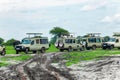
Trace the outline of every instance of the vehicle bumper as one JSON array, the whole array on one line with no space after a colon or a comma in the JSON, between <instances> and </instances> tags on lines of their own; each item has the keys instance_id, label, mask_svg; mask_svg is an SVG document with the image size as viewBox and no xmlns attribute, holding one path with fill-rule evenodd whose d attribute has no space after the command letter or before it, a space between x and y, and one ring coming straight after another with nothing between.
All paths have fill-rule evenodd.
<instances>
[{"instance_id":1,"label":"vehicle bumper","mask_svg":"<svg viewBox=\"0 0 120 80\"><path fill-rule=\"evenodd\" d=\"M21 51L19 52L24 51L27 49L23 48L15 48L16 51Z\"/></svg>"},{"instance_id":2,"label":"vehicle bumper","mask_svg":"<svg viewBox=\"0 0 120 80\"><path fill-rule=\"evenodd\" d=\"M103 43L102 48L105 49L112 47L110 46L112 45L104 44Z\"/></svg>"}]
</instances>

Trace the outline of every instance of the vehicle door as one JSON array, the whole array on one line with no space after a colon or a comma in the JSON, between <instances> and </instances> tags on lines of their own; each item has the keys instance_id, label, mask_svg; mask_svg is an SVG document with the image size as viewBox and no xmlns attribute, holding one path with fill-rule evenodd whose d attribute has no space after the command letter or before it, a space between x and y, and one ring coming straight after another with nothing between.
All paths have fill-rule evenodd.
<instances>
[{"instance_id":1,"label":"vehicle door","mask_svg":"<svg viewBox=\"0 0 120 80\"><path fill-rule=\"evenodd\" d=\"M96 38L96 46L101 47L102 45L102 39L100 38Z\"/></svg>"},{"instance_id":2,"label":"vehicle door","mask_svg":"<svg viewBox=\"0 0 120 80\"><path fill-rule=\"evenodd\" d=\"M115 42L114 46L116 47L120 47L120 39L116 39Z\"/></svg>"},{"instance_id":3,"label":"vehicle door","mask_svg":"<svg viewBox=\"0 0 120 80\"><path fill-rule=\"evenodd\" d=\"M90 37L89 39L88 37L88 41L87 46L89 47L93 47L91 46L96 45L96 38L94 37Z\"/></svg>"},{"instance_id":4,"label":"vehicle door","mask_svg":"<svg viewBox=\"0 0 120 80\"><path fill-rule=\"evenodd\" d=\"M49 48L49 46L48 39L40 39L40 50L43 46L45 48Z\"/></svg>"},{"instance_id":5,"label":"vehicle door","mask_svg":"<svg viewBox=\"0 0 120 80\"><path fill-rule=\"evenodd\" d=\"M34 39L36 40L32 40L31 43L30 49L33 50L38 50L39 49L38 46L39 48L39 43L40 43L39 39Z\"/></svg>"},{"instance_id":6,"label":"vehicle door","mask_svg":"<svg viewBox=\"0 0 120 80\"><path fill-rule=\"evenodd\" d=\"M78 44L77 46L77 40L76 39L72 39L72 45L74 49L78 49L76 48L80 45Z\"/></svg>"}]
</instances>

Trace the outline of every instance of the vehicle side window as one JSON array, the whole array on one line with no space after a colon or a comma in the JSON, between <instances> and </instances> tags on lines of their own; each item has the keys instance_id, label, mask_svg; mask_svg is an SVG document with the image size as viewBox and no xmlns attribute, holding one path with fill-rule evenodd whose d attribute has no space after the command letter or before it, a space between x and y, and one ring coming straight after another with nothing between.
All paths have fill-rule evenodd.
<instances>
[{"instance_id":1,"label":"vehicle side window","mask_svg":"<svg viewBox=\"0 0 120 80\"><path fill-rule=\"evenodd\" d=\"M66 39L65 42L68 43L72 43L72 39Z\"/></svg>"},{"instance_id":2,"label":"vehicle side window","mask_svg":"<svg viewBox=\"0 0 120 80\"><path fill-rule=\"evenodd\" d=\"M70 39L70 43L72 43L72 39Z\"/></svg>"},{"instance_id":3,"label":"vehicle side window","mask_svg":"<svg viewBox=\"0 0 120 80\"><path fill-rule=\"evenodd\" d=\"M48 39L40 39L40 44L47 44L48 43Z\"/></svg>"},{"instance_id":4,"label":"vehicle side window","mask_svg":"<svg viewBox=\"0 0 120 80\"><path fill-rule=\"evenodd\" d=\"M39 44L39 39L36 39L36 44Z\"/></svg>"},{"instance_id":5,"label":"vehicle side window","mask_svg":"<svg viewBox=\"0 0 120 80\"><path fill-rule=\"evenodd\" d=\"M97 42L96 41L96 38L90 38L89 37L88 42L93 43Z\"/></svg>"},{"instance_id":6,"label":"vehicle side window","mask_svg":"<svg viewBox=\"0 0 120 80\"><path fill-rule=\"evenodd\" d=\"M118 41L120 40L116 39L116 43L120 42Z\"/></svg>"},{"instance_id":7,"label":"vehicle side window","mask_svg":"<svg viewBox=\"0 0 120 80\"><path fill-rule=\"evenodd\" d=\"M67 39L65 39L65 43L69 43L69 40Z\"/></svg>"},{"instance_id":8,"label":"vehicle side window","mask_svg":"<svg viewBox=\"0 0 120 80\"><path fill-rule=\"evenodd\" d=\"M34 43L34 41L32 41L31 44L32 46Z\"/></svg>"},{"instance_id":9,"label":"vehicle side window","mask_svg":"<svg viewBox=\"0 0 120 80\"><path fill-rule=\"evenodd\" d=\"M75 43L75 39L73 39L73 43Z\"/></svg>"},{"instance_id":10,"label":"vehicle side window","mask_svg":"<svg viewBox=\"0 0 120 80\"><path fill-rule=\"evenodd\" d=\"M99 43L101 42L101 39L100 38L96 38L96 42Z\"/></svg>"}]
</instances>

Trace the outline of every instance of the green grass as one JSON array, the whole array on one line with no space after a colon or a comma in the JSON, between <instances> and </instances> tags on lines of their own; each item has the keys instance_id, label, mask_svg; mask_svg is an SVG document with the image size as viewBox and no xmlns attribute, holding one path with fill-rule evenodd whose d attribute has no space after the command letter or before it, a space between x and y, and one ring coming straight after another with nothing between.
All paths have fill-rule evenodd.
<instances>
[{"instance_id":1,"label":"green grass","mask_svg":"<svg viewBox=\"0 0 120 80\"><path fill-rule=\"evenodd\" d=\"M59 50L53 45L49 46L51 47L45 52L58 52Z\"/></svg>"},{"instance_id":2,"label":"green grass","mask_svg":"<svg viewBox=\"0 0 120 80\"><path fill-rule=\"evenodd\" d=\"M0 67L10 65L8 63L0 62Z\"/></svg>"},{"instance_id":3,"label":"green grass","mask_svg":"<svg viewBox=\"0 0 120 80\"><path fill-rule=\"evenodd\" d=\"M63 55L66 60L67 60L69 61L65 64L68 66L73 65L71 64L75 64L81 61L85 61L95 59L97 59L95 60L99 59L100 56L107 56L115 54L120 54L120 50L108 50L96 49L98 50L90 51L85 51L77 52L73 52L66 54Z\"/></svg>"},{"instance_id":4,"label":"green grass","mask_svg":"<svg viewBox=\"0 0 120 80\"><path fill-rule=\"evenodd\" d=\"M6 66L10 65L9 61L24 61L30 59L32 56L28 54L22 54L19 56L5 56L1 58L0 59L1 63L0 61L0 67L5 66ZM7 61L8 61L8 62L7 63Z\"/></svg>"},{"instance_id":5,"label":"green grass","mask_svg":"<svg viewBox=\"0 0 120 80\"><path fill-rule=\"evenodd\" d=\"M6 56L2 58L0 58L1 61L6 61L13 60L20 61L24 61L32 57L33 56L31 56L27 54L23 54L19 56Z\"/></svg>"},{"instance_id":6,"label":"green grass","mask_svg":"<svg viewBox=\"0 0 120 80\"><path fill-rule=\"evenodd\" d=\"M13 46L6 46L6 54L15 54L16 52Z\"/></svg>"}]
</instances>

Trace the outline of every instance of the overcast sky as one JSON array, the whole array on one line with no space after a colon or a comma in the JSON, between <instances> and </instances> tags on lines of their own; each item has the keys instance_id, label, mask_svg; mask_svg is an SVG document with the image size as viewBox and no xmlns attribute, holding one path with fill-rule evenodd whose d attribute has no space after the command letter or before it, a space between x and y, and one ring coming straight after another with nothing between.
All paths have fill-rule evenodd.
<instances>
[{"instance_id":1,"label":"overcast sky","mask_svg":"<svg viewBox=\"0 0 120 80\"><path fill-rule=\"evenodd\" d=\"M38 32L43 33L43 36L46 36L51 37L50 33L49 35L49 30L50 30L54 27L58 26L68 30L73 33L75 33L76 36L81 35L85 35L86 33L93 32L98 32L102 33L103 37L105 35L112 35L113 32L120 32L120 0L0 0L0 37L4 38L6 40L13 38L20 40L21 39L26 36L26 33L29 32Z\"/></svg>"}]
</instances>

